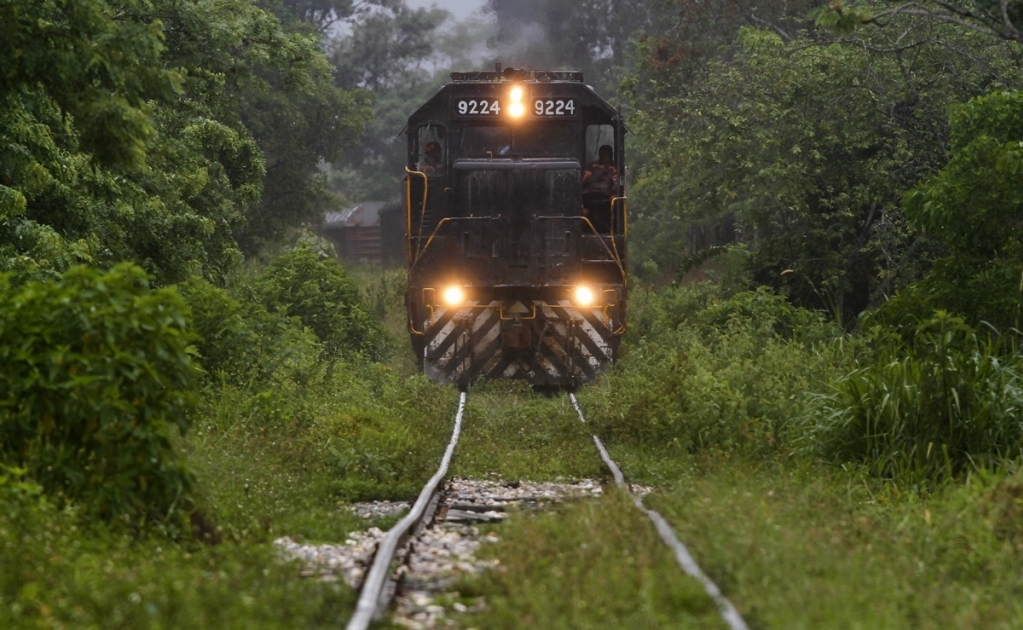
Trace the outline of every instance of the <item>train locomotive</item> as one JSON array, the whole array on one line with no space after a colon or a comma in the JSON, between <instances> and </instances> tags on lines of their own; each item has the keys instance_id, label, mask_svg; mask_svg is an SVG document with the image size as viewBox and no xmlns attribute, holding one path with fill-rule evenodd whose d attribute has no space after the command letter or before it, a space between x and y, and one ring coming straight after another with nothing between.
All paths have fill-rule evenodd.
<instances>
[{"instance_id":1,"label":"train locomotive","mask_svg":"<svg viewBox=\"0 0 1023 630\"><path fill-rule=\"evenodd\" d=\"M407 127L408 159L404 184L408 285L406 301L412 347L425 374L434 381L466 387L478 379L523 378L538 389L571 389L591 380L616 359L626 324L627 286L627 206L624 155L625 123L620 113L585 84L581 72L498 70L451 74L451 80L409 117Z\"/></svg>"}]
</instances>

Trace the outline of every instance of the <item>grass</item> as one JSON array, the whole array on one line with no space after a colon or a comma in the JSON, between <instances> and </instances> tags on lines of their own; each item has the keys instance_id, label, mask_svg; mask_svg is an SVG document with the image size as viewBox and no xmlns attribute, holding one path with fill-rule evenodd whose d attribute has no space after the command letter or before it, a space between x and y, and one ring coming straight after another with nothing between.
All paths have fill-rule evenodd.
<instances>
[{"instance_id":1,"label":"grass","mask_svg":"<svg viewBox=\"0 0 1023 630\"><path fill-rule=\"evenodd\" d=\"M165 539L131 536L95 525L85 526L72 514L44 508L35 512L13 510L11 504L0 501L0 567L0 628L295 628L336 627L350 608L353 597L347 586L297 579L298 566L282 564L269 544L178 545Z\"/></svg>"},{"instance_id":2,"label":"grass","mask_svg":"<svg viewBox=\"0 0 1023 630\"><path fill-rule=\"evenodd\" d=\"M344 582L324 583L299 577L299 566L280 561L271 541L285 535L299 540L342 542L349 531L387 523L360 520L341 508L362 498L409 498L433 472L451 426L456 399L453 392L416 378L406 378L381 366L362 366L358 371L339 365L323 383L281 383L268 396L256 396L224 386L208 399L194 428L179 445L196 477L205 538L193 541L137 533L117 522L105 527L79 518L75 510L32 505L15 510L0 497L0 628L297 628L338 627L349 617L355 595Z\"/></svg>"},{"instance_id":3,"label":"grass","mask_svg":"<svg viewBox=\"0 0 1023 630\"><path fill-rule=\"evenodd\" d=\"M816 628L1011 628L1023 625L1023 575L1017 570L1023 555L1017 539L997 532L990 519L996 488L1018 487L1018 478L974 478L962 486L950 486L927 498L873 482L863 475L795 463L758 465L730 460L707 461L701 474L648 500L669 519L708 572L730 596L755 627Z\"/></svg>"},{"instance_id":4,"label":"grass","mask_svg":"<svg viewBox=\"0 0 1023 630\"><path fill-rule=\"evenodd\" d=\"M599 460L594 460L586 429L575 416L566 396L548 397L534 394L524 383L498 381L475 386L469 396L463 431L454 466L454 475L479 478L495 474L507 479L551 480L559 479L599 478L603 473Z\"/></svg>"},{"instance_id":5,"label":"grass","mask_svg":"<svg viewBox=\"0 0 1023 630\"><path fill-rule=\"evenodd\" d=\"M1023 473L1005 469L974 472L961 482L944 484L933 491L881 481L861 467L836 468L793 453L770 456L725 450L706 450L693 454L670 444L638 447L627 442L610 448L630 481L656 486L645 502L665 516L705 571L718 583L753 628L1017 628L1023 626L1023 577L1018 568L1023 560ZM501 570L460 585L463 597L482 595L489 604L486 612L460 620L464 627L511 628L707 628L719 623L715 607L675 564L647 520L615 491L602 500L579 502L550 514L517 514L496 529L502 540L484 551L501 561ZM561 463L543 462L548 471L582 471L597 457L569 407L560 411L582 452L567 444L554 450ZM554 411L560 400L527 400L504 403L513 411L496 413L480 434L500 433L496 426L510 419L530 419L537 410ZM514 470L521 453L492 457L491 468ZM552 417L540 429L558 424Z\"/></svg>"},{"instance_id":6,"label":"grass","mask_svg":"<svg viewBox=\"0 0 1023 630\"><path fill-rule=\"evenodd\" d=\"M739 609L751 628L1017 628L1023 626L1023 519L1023 475L979 475L926 498L881 484L860 473L821 468L801 462L752 462L718 456L678 463L674 484L663 486L645 501L664 515L704 569ZM501 561L502 569L466 587L466 592L483 595L490 606L485 614L465 621L466 627L623 628L715 628L718 612L675 564L647 521L615 492L598 502L581 503L553 514L519 516L497 529L503 540L485 550Z\"/></svg>"},{"instance_id":7,"label":"grass","mask_svg":"<svg viewBox=\"0 0 1023 630\"><path fill-rule=\"evenodd\" d=\"M708 324L657 319L713 299L681 294L656 317L646 314L662 335L632 340L615 372L579 393L590 423L580 424L566 397L540 397L518 382L484 382L472 390L453 473L465 477L541 480L607 479L588 435L597 430L631 481L655 487L646 503L667 517L705 571L721 586L753 628L1023 628L1023 475L1005 462L939 483L919 485L880 480L864 462L837 467L800 446L806 425L795 421L812 393L848 370L852 351L817 323L804 324L782 304L755 296L707 310ZM346 585L298 578L298 567L281 562L271 541L284 535L309 541L341 542L349 531L370 526L341 508L355 500L411 498L435 469L452 425L457 393L416 376L405 344L400 286L394 275L361 273L364 289L384 321L392 349L388 364L343 365L275 377L257 390L223 383L210 393L191 433L177 443L195 474L206 539L173 540L116 523L101 525L84 521L73 508L61 510L0 486L0 628L155 627L264 628L337 627L350 615L355 596ZM681 572L646 519L613 489L600 501L577 501L550 513L519 512L495 528L502 540L484 550L500 560L501 570L458 584L465 602L484 595L488 610L459 620L467 628L722 628L716 609L701 587Z\"/></svg>"},{"instance_id":8,"label":"grass","mask_svg":"<svg viewBox=\"0 0 1023 630\"><path fill-rule=\"evenodd\" d=\"M602 500L579 502L553 513L520 516L499 529L503 541L483 549L500 560L502 570L489 573L476 587L485 595L487 611L464 621L465 627L566 629L571 628L725 628L714 604L698 583L682 575L651 526L621 493L612 492Z\"/></svg>"}]
</instances>

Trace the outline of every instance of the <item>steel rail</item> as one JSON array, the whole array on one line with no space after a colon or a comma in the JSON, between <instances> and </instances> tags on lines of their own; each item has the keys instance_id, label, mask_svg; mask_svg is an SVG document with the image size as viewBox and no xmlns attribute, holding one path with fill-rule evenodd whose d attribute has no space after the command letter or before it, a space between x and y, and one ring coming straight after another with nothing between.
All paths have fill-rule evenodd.
<instances>
[{"instance_id":1,"label":"steel rail","mask_svg":"<svg viewBox=\"0 0 1023 630\"><path fill-rule=\"evenodd\" d=\"M466 392L461 392L453 433L438 470L425 486L408 514L389 530L377 549L373 564L363 583L356 609L345 630L366 630L376 615L387 603L384 592L393 559L400 545L410 530L418 524L446 475L459 439L463 415L467 397Z\"/></svg>"},{"instance_id":2,"label":"steel rail","mask_svg":"<svg viewBox=\"0 0 1023 630\"><path fill-rule=\"evenodd\" d=\"M748 630L748 626L733 605L723 594L718 586L702 571L685 546L677 537L665 519L657 512L646 507L640 498L631 492L619 467L610 457L606 449L596 434L592 434L593 441L604 463L612 473L617 486L628 494L637 508L644 513L654 524L661 538L673 551L677 562L684 572L694 578L703 585L705 591L715 602L721 616L732 630ZM569 397L582 423L587 424L575 394L570 393Z\"/></svg>"}]
</instances>

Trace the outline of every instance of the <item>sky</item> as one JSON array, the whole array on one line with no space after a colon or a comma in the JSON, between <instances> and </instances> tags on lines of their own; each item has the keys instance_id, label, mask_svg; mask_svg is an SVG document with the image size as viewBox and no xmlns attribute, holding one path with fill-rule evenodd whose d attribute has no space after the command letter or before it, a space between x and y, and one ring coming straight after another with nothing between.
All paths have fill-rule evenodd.
<instances>
[{"instance_id":1,"label":"sky","mask_svg":"<svg viewBox=\"0 0 1023 630\"><path fill-rule=\"evenodd\" d=\"M427 7L435 5L452 13L455 19L461 20L465 18L473 12L481 8L486 4L486 0L406 0L409 6L414 8Z\"/></svg>"}]
</instances>

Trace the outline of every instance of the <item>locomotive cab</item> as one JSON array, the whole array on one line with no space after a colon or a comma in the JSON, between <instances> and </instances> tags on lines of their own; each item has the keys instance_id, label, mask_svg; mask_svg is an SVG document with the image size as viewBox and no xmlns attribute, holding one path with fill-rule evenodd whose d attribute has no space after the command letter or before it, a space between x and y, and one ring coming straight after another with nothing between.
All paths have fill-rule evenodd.
<instances>
[{"instance_id":1,"label":"locomotive cab","mask_svg":"<svg viewBox=\"0 0 1023 630\"><path fill-rule=\"evenodd\" d=\"M409 328L414 351L431 379L465 385L478 378L525 378L535 385L569 387L588 381L614 360L625 325L627 212L624 174L624 123L619 113L583 83L581 73L508 70L502 72L452 73L452 80L408 119L408 160L405 185ZM600 189L582 184L588 168L600 159L600 147L611 147L612 163L604 156L604 174L614 174Z\"/></svg>"}]
</instances>

